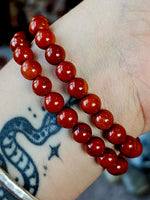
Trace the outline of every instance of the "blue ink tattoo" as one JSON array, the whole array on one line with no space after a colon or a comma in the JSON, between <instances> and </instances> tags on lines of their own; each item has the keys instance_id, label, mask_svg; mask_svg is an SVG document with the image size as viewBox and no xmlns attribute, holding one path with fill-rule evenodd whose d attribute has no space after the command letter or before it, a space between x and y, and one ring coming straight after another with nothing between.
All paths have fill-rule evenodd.
<instances>
[{"instance_id":1,"label":"blue ink tattoo","mask_svg":"<svg viewBox=\"0 0 150 200\"><path fill-rule=\"evenodd\" d=\"M28 111L31 112L32 112L32 111L31 107L28 107ZM34 112L33 117L33 118L37 118L37 116ZM42 110L43 110L43 109L42 108Z\"/></svg>"},{"instance_id":2,"label":"blue ink tattoo","mask_svg":"<svg viewBox=\"0 0 150 200\"><path fill-rule=\"evenodd\" d=\"M48 160L49 160L53 157L55 156L59 158L60 158L58 151L60 146L60 144L56 145L58 146L52 147L50 144L49 146L51 150L51 153L49 157L48 156Z\"/></svg>"},{"instance_id":3,"label":"blue ink tattoo","mask_svg":"<svg viewBox=\"0 0 150 200\"><path fill-rule=\"evenodd\" d=\"M17 134L23 134L28 140L32 145L42 145L52 136L58 133L61 128L57 122L57 114L52 114L46 111L43 119L41 125L39 129L34 128L30 122L26 118L22 117L16 117L7 122L2 129L0 135L0 152L3 152L0 155L0 166L5 169L9 174L6 163L5 159L14 166L18 171L22 177L24 182L22 186L32 194L36 195L39 185L39 173L37 167L34 162L30 155L21 146L16 139ZM17 199L10 194L1 186L0 186L0 200L15 200ZM55 147L51 147L51 153L48 159L49 160L54 156L60 158L58 152L60 144ZM65 106L66 107L70 107L79 101L70 97ZM31 113L32 111L31 107L27 108ZM16 181L20 181L18 177L16 177ZM45 111L45 110L42 106L42 111ZM44 169L47 170L47 168L45 165ZM44 176L47 174L45 172ZM33 115L36 117L36 114Z\"/></svg>"},{"instance_id":4,"label":"blue ink tattoo","mask_svg":"<svg viewBox=\"0 0 150 200\"><path fill-rule=\"evenodd\" d=\"M31 107L28 107L28 110L31 111L32 111Z\"/></svg>"},{"instance_id":5,"label":"blue ink tattoo","mask_svg":"<svg viewBox=\"0 0 150 200\"><path fill-rule=\"evenodd\" d=\"M47 170L47 166L42 167L46 170Z\"/></svg>"},{"instance_id":6,"label":"blue ink tattoo","mask_svg":"<svg viewBox=\"0 0 150 200\"><path fill-rule=\"evenodd\" d=\"M37 115L35 114L32 115L34 116L32 117L37 118Z\"/></svg>"}]
</instances>

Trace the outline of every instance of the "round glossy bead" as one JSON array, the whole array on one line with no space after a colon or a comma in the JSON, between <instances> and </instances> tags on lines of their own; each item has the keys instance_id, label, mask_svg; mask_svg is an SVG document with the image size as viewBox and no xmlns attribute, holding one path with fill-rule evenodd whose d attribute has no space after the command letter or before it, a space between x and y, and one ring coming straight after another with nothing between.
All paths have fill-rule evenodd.
<instances>
[{"instance_id":1,"label":"round glossy bead","mask_svg":"<svg viewBox=\"0 0 150 200\"><path fill-rule=\"evenodd\" d=\"M73 137L76 142L81 143L86 143L90 140L92 135L92 131L89 125L84 123L79 123L81 124L77 124L73 129Z\"/></svg>"},{"instance_id":2,"label":"round glossy bead","mask_svg":"<svg viewBox=\"0 0 150 200\"><path fill-rule=\"evenodd\" d=\"M33 59L34 56L32 50L31 49L27 47L20 46L16 48L13 54L14 58L17 63L21 65L24 61L28 60Z\"/></svg>"},{"instance_id":3,"label":"round glossy bead","mask_svg":"<svg viewBox=\"0 0 150 200\"><path fill-rule=\"evenodd\" d=\"M115 164L117 160L117 155L115 151L109 148L106 148L104 152L101 156L97 157L97 161L103 168L107 168Z\"/></svg>"},{"instance_id":4,"label":"round glossy bead","mask_svg":"<svg viewBox=\"0 0 150 200\"><path fill-rule=\"evenodd\" d=\"M86 152L91 156L97 157L103 154L105 150L105 144L103 140L99 137L93 137L90 139L91 140L87 142L85 148Z\"/></svg>"},{"instance_id":5,"label":"round glossy bead","mask_svg":"<svg viewBox=\"0 0 150 200\"><path fill-rule=\"evenodd\" d=\"M119 124L114 124L110 129L104 132L105 135L109 142L111 142L113 144L121 144L125 141L126 137L126 132L124 128L125 127L123 127Z\"/></svg>"},{"instance_id":6,"label":"round glossy bead","mask_svg":"<svg viewBox=\"0 0 150 200\"><path fill-rule=\"evenodd\" d=\"M126 156L130 158L134 158L140 156L142 154L143 148L141 143L139 139L140 138L134 138L131 136L127 135L125 140L123 144L121 144L120 148L120 152Z\"/></svg>"},{"instance_id":7,"label":"round glossy bead","mask_svg":"<svg viewBox=\"0 0 150 200\"><path fill-rule=\"evenodd\" d=\"M107 170L110 174L115 175L121 175L127 172L128 168L128 162L122 157L118 157L118 160L115 162L117 163L107 168Z\"/></svg>"},{"instance_id":8,"label":"round glossy bead","mask_svg":"<svg viewBox=\"0 0 150 200\"><path fill-rule=\"evenodd\" d=\"M44 96L51 92L52 84L51 82L47 77L43 76L39 76L33 80L32 84L32 88L35 94L39 95L40 96Z\"/></svg>"},{"instance_id":9,"label":"round glossy bead","mask_svg":"<svg viewBox=\"0 0 150 200\"><path fill-rule=\"evenodd\" d=\"M38 20L44 20L49 24L51 23L49 21L45 16L41 15L36 15L32 17L31 21Z\"/></svg>"},{"instance_id":10,"label":"round glossy bead","mask_svg":"<svg viewBox=\"0 0 150 200\"><path fill-rule=\"evenodd\" d=\"M54 32L52 32L48 29L42 29L44 30L40 30L36 33L35 37L35 41L38 47L42 49L45 49L46 48L51 44L55 43L55 37L53 33Z\"/></svg>"},{"instance_id":11,"label":"round glossy bead","mask_svg":"<svg viewBox=\"0 0 150 200\"><path fill-rule=\"evenodd\" d=\"M49 22L44 16L40 15L37 15L31 19L29 26L29 32L32 33L30 34L34 36L38 30L45 29L49 29Z\"/></svg>"},{"instance_id":12,"label":"round glossy bead","mask_svg":"<svg viewBox=\"0 0 150 200\"><path fill-rule=\"evenodd\" d=\"M64 100L62 96L63 95L59 95L61 94L54 92L52 92L50 93L44 97L44 105L45 109L51 113L57 113L61 111L63 109L64 105Z\"/></svg>"},{"instance_id":13,"label":"round glossy bead","mask_svg":"<svg viewBox=\"0 0 150 200\"><path fill-rule=\"evenodd\" d=\"M70 108L66 108L59 112L57 116L57 121L60 126L64 128L73 128L77 123L78 119L78 115L77 115L76 111Z\"/></svg>"},{"instance_id":14,"label":"round glossy bead","mask_svg":"<svg viewBox=\"0 0 150 200\"><path fill-rule=\"evenodd\" d=\"M95 114L99 112L101 107L101 101L99 97L97 95L93 94L89 94L83 98L80 103L80 105L83 111L89 114Z\"/></svg>"},{"instance_id":15,"label":"round glossy bead","mask_svg":"<svg viewBox=\"0 0 150 200\"><path fill-rule=\"evenodd\" d=\"M118 157L117 153L112 149L110 148L106 148L104 153L111 153L114 157L117 162Z\"/></svg>"},{"instance_id":16,"label":"round glossy bead","mask_svg":"<svg viewBox=\"0 0 150 200\"><path fill-rule=\"evenodd\" d=\"M114 120L112 113L107 110L101 110L100 112L93 116L93 121L97 128L101 129L102 130L106 130L110 128L113 124Z\"/></svg>"},{"instance_id":17,"label":"round glossy bead","mask_svg":"<svg viewBox=\"0 0 150 200\"><path fill-rule=\"evenodd\" d=\"M69 95L78 99L82 98L87 95L88 91L88 85L86 81L84 79L80 78L73 78L72 80L68 82L67 88Z\"/></svg>"},{"instance_id":18,"label":"round glossy bead","mask_svg":"<svg viewBox=\"0 0 150 200\"><path fill-rule=\"evenodd\" d=\"M23 63L21 67L21 72L24 77L25 78L29 80L32 80L38 76L41 75L42 71L42 67L41 66L37 61L32 60L28 60L24 62Z\"/></svg>"},{"instance_id":19,"label":"round glossy bead","mask_svg":"<svg viewBox=\"0 0 150 200\"><path fill-rule=\"evenodd\" d=\"M64 61L65 57L65 51L61 46L54 44L52 44L46 49L45 54L46 59L50 64L55 65L63 61Z\"/></svg>"},{"instance_id":20,"label":"round glossy bead","mask_svg":"<svg viewBox=\"0 0 150 200\"><path fill-rule=\"evenodd\" d=\"M18 37L13 37L10 42L10 47L13 52L18 46L20 46L29 47L30 45L29 41L24 37L20 36L16 36Z\"/></svg>"},{"instance_id":21,"label":"round glossy bead","mask_svg":"<svg viewBox=\"0 0 150 200\"><path fill-rule=\"evenodd\" d=\"M66 61L65 61L61 62L61 63L57 65L56 70L56 74L59 79L64 82L67 82L74 78L76 74L76 69L74 65L70 62Z\"/></svg>"},{"instance_id":22,"label":"round glossy bead","mask_svg":"<svg viewBox=\"0 0 150 200\"><path fill-rule=\"evenodd\" d=\"M13 37L18 37L27 38L27 35L25 31L19 31L15 33Z\"/></svg>"}]
</instances>

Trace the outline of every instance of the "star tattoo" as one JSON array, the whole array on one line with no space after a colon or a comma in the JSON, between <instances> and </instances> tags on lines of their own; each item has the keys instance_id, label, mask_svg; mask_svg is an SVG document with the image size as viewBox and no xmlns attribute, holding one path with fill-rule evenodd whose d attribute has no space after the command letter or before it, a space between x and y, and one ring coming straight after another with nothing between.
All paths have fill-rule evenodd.
<instances>
[{"instance_id":1,"label":"star tattoo","mask_svg":"<svg viewBox=\"0 0 150 200\"><path fill-rule=\"evenodd\" d=\"M60 144L56 145L58 146L53 146L49 145L50 149L51 149L50 156L48 157L48 161L49 160L53 157L55 156L59 158L60 158L59 154L59 150Z\"/></svg>"}]
</instances>

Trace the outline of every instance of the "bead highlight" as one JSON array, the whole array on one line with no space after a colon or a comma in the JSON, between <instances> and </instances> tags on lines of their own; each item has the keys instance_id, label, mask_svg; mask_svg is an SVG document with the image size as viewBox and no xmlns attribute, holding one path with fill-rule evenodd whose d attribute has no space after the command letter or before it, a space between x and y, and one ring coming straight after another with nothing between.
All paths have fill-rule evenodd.
<instances>
[{"instance_id":1,"label":"bead highlight","mask_svg":"<svg viewBox=\"0 0 150 200\"><path fill-rule=\"evenodd\" d=\"M104 132L105 136L108 140L110 142L113 144L121 144L125 141L126 137L126 132L124 128L119 124L114 124L109 130L105 131Z\"/></svg>"},{"instance_id":2,"label":"bead highlight","mask_svg":"<svg viewBox=\"0 0 150 200\"><path fill-rule=\"evenodd\" d=\"M107 170L110 174L115 175L121 175L127 172L128 168L128 163L124 158L120 157L117 158L119 159L115 162L117 163L107 168Z\"/></svg>"},{"instance_id":3,"label":"bead highlight","mask_svg":"<svg viewBox=\"0 0 150 200\"><path fill-rule=\"evenodd\" d=\"M44 30L40 30L36 33L35 37L35 41L38 47L42 49L43 49L47 48L50 44L54 44L55 42L55 37L53 33L48 29L42 29Z\"/></svg>"},{"instance_id":4,"label":"bead highlight","mask_svg":"<svg viewBox=\"0 0 150 200\"><path fill-rule=\"evenodd\" d=\"M66 108L59 112L57 116L57 121L60 126L64 128L73 128L77 123L78 119L78 115L77 115L76 111L70 108Z\"/></svg>"},{"instance_id":5,"label":"bead highlight","mask_svg":"<svg viewBox=\"0 0 150 200\"><path fill-rule=\"evenodd\" d=\"M115 165L115 164L117 160L117 156L116 152L109 148L106 148L104 152L101 156L97 157L97 161L103 168L107 168L111 166Z\"/></svg>"},{"instance_id":6,"label":"bead highlight","mask_svg":"<svg viewBox=\"0 0 150 200\"><path fill-rule=\"evenodd\" d=\"M141 155L143 150L142 145L139 139L140 138L134 138L131 136L127 135L125 140L123 144L121 144L120 148L120 152L124 154L126 156L130 158L135 158Z\"/></svg>"},{"instance_id":7,"label":"bead highlight","mask_svg":"<svg viewBox=\"0 0 150 200\"><path fill-rule=\"evenodd\" d=\"M91 140L86 143L85 148L86 152L91 156L97 157L102 155L104 153L105 149L105 144L103 140L99 137L92 137Z\"/></svg>"},{"instance_id":8,"label":"bead highlight","mask_svg":"<svg viewBox=\"0 0 150 200\"><path fill-rule=\"evenodd\" d=\"M73 137L76 142L81 143L86 143L90 140L92 135L92 131L89 125L84 123L79 123L81 124L77 124L73 129Z\"/></svg>"},{"instance_id":9,"label":"bead highlight","mask_svg":"<svg viewBox=\"0 0 150 200\"><path fill-rule=\"evenodd\" d=\"M24 61L32 59L30 60L32 60L34 56L32 50L30 48L22 46L18 46L14 51L13 55L14 57L14 59L20 66Z\"/></svg>"},{"instance_id":10,"label":"bead highlight","mask_svg":"<svg viewBox=\"0 0 150 200\"><path fill-rule=\"evenodd\" d=\"M34 36L38 30L45 29L49 29L49 22L44 16L40 15L35 15L37 16L34 16L31 20L29 24L29 30L30 34Z\"/></svg>"},{"instance_id":11,"label":"bead highlight","mask_svg":"<svg viewBox=\"0 0 150 200\"><path fill-rule=\"evenodd\" d=\"M70 62L66 61L62 61L64 62L59 63L56 68L56 74L59 79L64 82L67 82L74 78L76 74L76 69L74 65Z\"/></svg>"},{"instance_id":12,"label":"bead highlight","mask_svg":"<svg viewBox=\"0 0 150 200\"><path fill-rule=\"evenodd\" d=\"M27 80L32 80L38 76L41 75L42 71L42 67L41 66L37 61L32 60L28 60L24 62L23 63L21 66L21 72L24 78L29 79Z\"/></svg>"},{"instance_id":13,"label":"bead highlight","mask_svg":"<svg viewBox=\"0 0 150 200\"><path fill-rule=\"evenodd\" d=\"M67 88L69 95L78 99L80 99L87 95L88 91L88 85L86 81L84 79L80 78L73 78L72 80L68 82Z\"/></svg>"},{"instance_id":14,"label":"bead highlight","mask_svg":"<svg viewBox=\"0 0 150 200\"><path fill-rule=\"evenodd\" d=\"M64 61L65 57L65 50L60 46L55 44L51 44L46 50L45 53L45 57L48 62L53 65L56 65L63 61Z\"/></svg>"},{"instance_id":15,"label":"bead highlight","mask_svg":"<svg viewBox=\"0 0 150 200\"><path fill-rule=\"evenodd\" d=\"M51 113L57 113L61 111L63 109L64 105L64 100L62 96L58 93L54 92L53 92L49 93L49 94L45 96L44 101L44 106L47 111Z\"/></svg>"},{"instance_id":16,"label":"bead highlight","mask_svg":"<svg viewBox=\"0 0 150 200\"><path fill-rule=\"evenodd\" d=\"M102 130L106 130L110 128L113 124L114 120L113 116L111 112L107 110L101 110L99 113L93 116L93 121L97 128L101 129Z\"/></svg>"},{"instance_id":17,"label":"bead highlight","mask_svg":"<svg viewBox=\"0 0 150 200\"><path fill-rule=\"evenodd\" d=\"M97 95L93 94L89 94L83 98L80 103L80 105L83 111L89 114L95 114L99 112L101 107L101 101L99 97Z\"/></svg>"},{"instance_id":18,"label":"bead highlight","mask_svg":"<svg viewBox=\"0 0 150 200\"><path fill-rule=\"evenodd\" d=\"M51 92L52 84L51 82L47 77L43 76L39 76L33 80L32 84L32 88L35 94L39 95L40 96L44 96Z\"/></svg>"}]
</instances>

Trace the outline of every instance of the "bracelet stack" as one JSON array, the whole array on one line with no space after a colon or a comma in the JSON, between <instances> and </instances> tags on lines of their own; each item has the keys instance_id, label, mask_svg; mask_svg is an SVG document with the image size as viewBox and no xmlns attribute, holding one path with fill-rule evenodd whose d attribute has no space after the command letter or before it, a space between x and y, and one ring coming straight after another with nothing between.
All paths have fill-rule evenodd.
<instances>
[{"instance_id":1,"label":"bracelet stack","mask_svg":"<svg viewBox=\"0 0 150 200\"><path fill-rule=\"evenodd\" d=\"M55 72L58 79L66 83L68 93L70 96L80 100L80 106L83 111L91 116L94 125L104 133L104 137L111 143L117 146L120 152L119 156L113 149L105 147L104 139L96 136L92 136L92 129L87 123L78 123L78 114L73 108L64 108L64 99L62 95L56 92L51 91L52 89L52 84L49 78L42 76L42 69L41 64L34 60L34 54L30 47L30 43L27 38L25 32L20 31L15 34L10 42L10 46L13 52L14 59L17 64L21 65L21 72L25 79L32 80L32 88L35 94L44 97L43 104L46 110L51 113L57 113L57 121L60 126L64 128L73 129L72 134L75 141L83 144L87 153L97 159L97 162L111 174L116 175L121 175L128 170L128 163L126 158L135 158L142 154L142 145L139 138L134 138L126 134L126 130L120 124L114 123L114 118L111 112L105 109L101 109L101 99L97 95L88 93L88 83L83 79L79 77L76 77L76 67L70 62L65 60L65 50L60 46L55 43L55 36L49 28L50 22L43 16L37 15L31 19L29 26L29 31L32 36L35 37L35 42L38 47L45 50L45 57L48 63L56 66Z\"/></svg>"}]
</instances>

